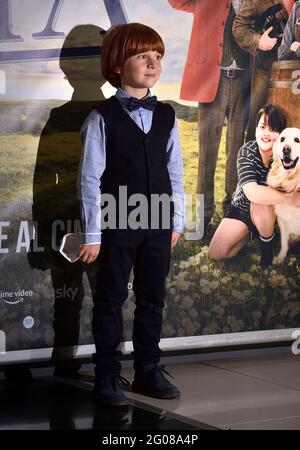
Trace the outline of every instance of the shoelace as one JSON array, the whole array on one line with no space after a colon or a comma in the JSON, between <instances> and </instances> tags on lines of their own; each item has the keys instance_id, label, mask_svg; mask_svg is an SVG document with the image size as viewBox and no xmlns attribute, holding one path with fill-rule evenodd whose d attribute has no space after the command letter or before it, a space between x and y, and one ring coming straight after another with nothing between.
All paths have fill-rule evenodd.
<instances>
[{"instance_id":1,"label":"shoelace","mask_svg":"<svg viewBox=\"0 0 300 450\"><path fill-rule=\"evenodd\" d=\"M130 384L128 380L120 375L114 375L112 381L113 387L115 390L119 387L128 387Z\"/></svg>"},{"instance_id":2,"label":"shoelace","mask_svg":"<svg viewBox=\"0 0 300 450\"><path fill-rule=\"evenodd\" d=\"M156 366L154 370L159 370L162 374L166 374L167 375L171 378L174 379L174 378L166 369L165 371L165 366L163 365L158 365L160 366Z\"/></svg>"}]
</instances>

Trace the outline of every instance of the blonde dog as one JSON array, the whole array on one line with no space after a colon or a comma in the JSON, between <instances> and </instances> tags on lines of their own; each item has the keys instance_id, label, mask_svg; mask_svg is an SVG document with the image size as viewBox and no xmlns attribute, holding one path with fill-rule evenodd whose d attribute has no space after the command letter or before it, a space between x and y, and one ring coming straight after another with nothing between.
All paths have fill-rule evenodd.
<instances>
[{"instance_id":1,"label":"blonde dog","mask_svg":"<svg viewBox=\"0 0 300 450\"><path fill-rule=\"evenodd\" d=\"M273 148L273 163L267 179L267 184L274 188L290 193L300 189L300 129L296 128L286 128L280 135ZM273 258L273 264L281 264L284 260L288 251L290 241L300 239L300 207L296 207L285 204L275 204L275 211L280 229L281 239L281 248L279 254Z\"/></svg>"}]
</instances>

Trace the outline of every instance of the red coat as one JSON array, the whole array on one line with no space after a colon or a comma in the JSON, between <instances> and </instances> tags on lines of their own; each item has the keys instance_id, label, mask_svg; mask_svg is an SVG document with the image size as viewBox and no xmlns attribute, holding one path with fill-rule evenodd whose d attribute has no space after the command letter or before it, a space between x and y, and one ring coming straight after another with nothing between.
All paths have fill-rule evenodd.
<instances>
[{"instance_id":1,"label":"red coat","mask_svg":"<svg viewBox=\"0 0 300 450\"><path fill-rule=\"evenodd\" d=\"M219 83L221 67L224 30L229 13L232 0L168 0L173 8L193 13L194 17L187 59L185 66L180 96L182 99L200 102L212 102L216 95Z\"/></svg>"}]
</instances>

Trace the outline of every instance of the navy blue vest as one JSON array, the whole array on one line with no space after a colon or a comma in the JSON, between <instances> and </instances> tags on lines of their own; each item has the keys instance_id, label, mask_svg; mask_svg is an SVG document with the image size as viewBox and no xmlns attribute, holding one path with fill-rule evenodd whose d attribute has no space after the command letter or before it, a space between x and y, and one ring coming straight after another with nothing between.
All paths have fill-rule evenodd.
<instances>
[{"instance_id":1,"label":"navy blue vest","mask_svg":"<svg viewBox=\"0 0 300 450\"><path fill-rule=\"evenodd\" d=\"M113 97L95 106L103 118L106 126L106 167L101 179L101 194L112 194L116 200L117 210L119 209L119 186L127 186L127 198L135 194L142 194L147 197L149 203L152 194L165 195L172 196L172 188L167 166L167 146L171 131L174 127L175 113L170 105L158 102L153 114L152 127L146 135L123 109L116 97ZM128 207L129 214L135 207Z\"/></svg>"}]
</instances>

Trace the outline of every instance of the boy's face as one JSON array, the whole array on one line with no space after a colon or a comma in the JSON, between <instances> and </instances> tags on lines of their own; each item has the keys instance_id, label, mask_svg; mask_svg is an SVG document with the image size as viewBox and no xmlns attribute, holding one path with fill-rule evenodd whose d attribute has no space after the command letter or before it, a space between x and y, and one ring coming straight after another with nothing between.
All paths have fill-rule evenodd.
<instances>
[{"instance_id":1,"label":"boy's face","mask_svg":"<svg viewBox=\"0 0 300 450\"><path fill-rule=\"evenodd\" d=\"M148 89L153 87L158 80L160 76L161 72L161 54L156 51L148 51L129 57L125 62L123 68L119 70L121 81L121 86L124 88L128 87L136 89Z\"/></svg>"},{"instance_id":2,"label":"boy's face","mask_svg":"<svg viewBox=\"0 0 300 450\"><path fill-rule=\"evenodd\" d=\"M268 123L268 118L264 115L263 114L259 121L258 125L256 129L256 140L260 149L263 151L268 151L272 150L273 146L279 135L279 132L271 130Z\"/></svg>"}]
</instances>

